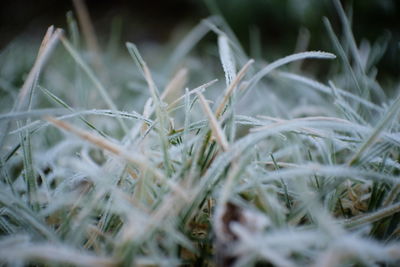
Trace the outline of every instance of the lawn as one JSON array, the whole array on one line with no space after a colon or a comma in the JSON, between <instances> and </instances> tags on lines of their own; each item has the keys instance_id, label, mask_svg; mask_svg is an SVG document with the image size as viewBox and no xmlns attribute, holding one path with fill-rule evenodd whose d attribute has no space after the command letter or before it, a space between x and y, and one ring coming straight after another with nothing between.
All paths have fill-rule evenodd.
<instances>
[{"instance_id":1,"label":"lawn","mask_svg":"<svg viewBox=\"0 0 400 267\"><path fill-rule=\"evenodd\" d=\"M386 38L371 42L354 40L351 22L338 0L334 2L342 31L335 30L328 18L322 18L326 31L324 36L331 44L331 51L307 51L307 43L301 37L296 51L288 51L287 55L273 55L275 61L250 57L222 16L212 16L203 20L183 37L164 46L148 46L127 42L123 50L118 49L120 40L112 34L107 46L98 41L87 21L82 20L82 14L68 14L68 26L65 30L49 27L40 45L17 40L0 53L0 265L12 266L399 266L400 262L400 154L399 115L400 101L398 80L381 86L376 65L384 54L387 43Z\"/></svg>"}]
</instances>

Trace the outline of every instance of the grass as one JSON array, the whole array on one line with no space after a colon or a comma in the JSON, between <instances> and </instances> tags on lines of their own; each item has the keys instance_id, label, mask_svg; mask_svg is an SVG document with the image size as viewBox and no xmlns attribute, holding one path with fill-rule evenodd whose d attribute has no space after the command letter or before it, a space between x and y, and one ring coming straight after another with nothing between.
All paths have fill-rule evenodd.
<instances>
[{"instance_id":1,"label":"grass","mask_svg":"<svg viewBox=\"0 0 400 267\"><path fill-rule=\"evenodd\" d=\"M334 52L300 51L272 62L249 58L223 19L216 17L205 19L169 51L162 47L149 53L128 42L125 53L115 53L116 44L110 44L111 49L102 52L84 9L79 15L84 37L90 49L83 49L77 21L68 13L68 33L49 27L30 70L13 62L32 58L33 48L19 41L0 54L1 101L0 258L2 264L16 266L176 266L397 266L400 262L399 146L398 124L399 97L394 100L382 89L376 79L375 65L385 45L378 43L359 50L339 1L334 1L344 30L343 38L337 36L328 20L324 20ZM308 59L329 60L333 70L326 74L327 82L316 81L310 73L303 73L298 63L294 74L286 65ZM215 45L200 58L192 52L205 35L217 36ZM22 85L17 83L25 70L28 74ZM19 49L25 53L13 53Z\"/></svg>"}]
</instances>

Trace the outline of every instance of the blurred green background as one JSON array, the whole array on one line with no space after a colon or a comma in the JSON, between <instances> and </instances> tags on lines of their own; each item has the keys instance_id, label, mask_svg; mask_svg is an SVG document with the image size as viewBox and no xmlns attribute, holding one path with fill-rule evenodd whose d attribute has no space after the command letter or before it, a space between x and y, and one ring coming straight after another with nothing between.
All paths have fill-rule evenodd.
<instances>
[{"instance_id":1,"label":"blurred green background","mask_svg":"<svg viewBox=\"0 0 400 267\"><path fill-rule=\"evenodd\" d=\"M128 41L139 43L151 43L162 44L168 42L177 31L187 31L202 19L216 12L220 12L235 32L249 54L262 51L260 55L267 60L276 59L294 51L300 31L310 34L308 50L322 50L333 51L322 21L323 16L328 17L339 35L341 31L341 26L331 0L206 0L202 1L188 0L173 0L169 1L155 0L151 1L105 0L85 0L95 26L96 33L104 38L108 38L113 26L121 22L121 47ZM358 43L364 38L372 42L389 33L390 39L388 48L383 59L378 66L380 73L379 79L397 76L400 69L400 63L398 55L400 50L400 39L399 0L353 0L355 1L341 1L352 20L354 34ZM72 1L39 0L35 1L21 0L5 0L1 2L0 17L0 48L4 48L12 41L19 38L40 39L49 25L53 24L59 27L66 28L66 12L74 9ZM255 40L259 40L263 47L254 46Z\"/></svg>"}]
</instances>

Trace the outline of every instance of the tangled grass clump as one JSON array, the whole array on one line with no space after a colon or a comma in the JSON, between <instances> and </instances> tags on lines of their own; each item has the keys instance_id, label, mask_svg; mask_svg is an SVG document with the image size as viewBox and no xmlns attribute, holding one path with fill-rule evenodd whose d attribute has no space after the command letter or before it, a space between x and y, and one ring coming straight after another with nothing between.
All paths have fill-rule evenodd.
<instances>
[{"instance_id":1,"label":"tangled grass clump","mask_svg":"<svg viewBox=\"0 0 400 267\"><path fill-rule=\"evenodd\" d=\"M0 262L14 266L63 264L69 266L250 266L348 266L395 266L400 263L399 223L400 209L399 154L400 142L398 114L400 97L392 101L376 80L375 64L382 55L383 44L378 42L359 50L341 6L337 5L345 34L340 42L328 20L324 21L338 58L330 63L337 67L325 85L301 73L301 68L281 70L288 64L306 59L335 59L335 54L317 51L301 52L267 63L260 59L250 60L223 19L216 17L205 19L180 42L173 52L142 56L134 44L126 43L131 58L116 55L112 49L100 55L81 48L76 22L70 17L69 40L61 30L50 27L41 45L34 63L22 86L18 84L24 66L13 62L31 57L19 42L2 54L0 68L2 113L0 117L1 176L0 181ZM189 53L210 30L217 36L217 48L201 58ZM18 48L25 53L14 53Z\"/></svg>"}]
</instances>

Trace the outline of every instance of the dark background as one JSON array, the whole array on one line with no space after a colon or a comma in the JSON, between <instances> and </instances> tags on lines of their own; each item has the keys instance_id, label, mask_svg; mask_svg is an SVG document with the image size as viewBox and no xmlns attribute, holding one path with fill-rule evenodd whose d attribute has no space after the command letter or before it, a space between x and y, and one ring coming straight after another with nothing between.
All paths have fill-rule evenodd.
<instances>
[{"instance_id":1,"label":"dark background","mask_svg":"<svg viewBox=\"0 0 400 267\"><path fill-rule=\"evenodd\" d=\"M293 51L300 28L307 28L311 34L310 45L309 49L333 51L322 22L322 17L326 15L334 26L337 33L340 33L340 25L338 21L337 14L330 0L215 0L216 5L235 32L246 49L249 50L249 36L251 31L258 31L266 56L270 55L283 56ZM122 35L121 46L128 40L136 43L147 42L163 43L168 41L175 29L184 25L188 28L195 25L202 19L212 14L210 8L212 1L178 0L129 1L125 0L85 0L95 27L96 33L100 36L107 36L110 32L112 23L117 17L122 23ZM74 9L72 1L40 0L2 0L0 6L0 49L6 47L8 43L22 36L37 39L41 38L49 25L66 28L66 12ZM359 1L342 1L346 11L352 10L353 29L355 37L358 42L363 38L373 41L382 36L386 32L390 32L391 36L389 48L380 64L379 68L389 75L397 75L400 68L400 61L398 56L400 49L399 1L393 0L363 0Z\"/></svg>"}]
</instances>

